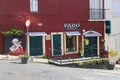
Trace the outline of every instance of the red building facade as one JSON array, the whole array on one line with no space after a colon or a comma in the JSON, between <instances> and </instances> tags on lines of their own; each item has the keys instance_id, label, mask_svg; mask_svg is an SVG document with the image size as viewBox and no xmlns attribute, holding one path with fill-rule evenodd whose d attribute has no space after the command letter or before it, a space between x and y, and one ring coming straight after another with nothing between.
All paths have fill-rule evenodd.
<instances>
[{"instance_id":1,"label":"red building facade","mask_svg":"<svg viewBox=\"0 0 120 80\"><path fill-rule=\"evenodd\" d=\"M23 42L23 46L26 51L26 45L28 49L28 54L31 56L44 56L48 57L57 56L63 55L61 56L80 57L78 56L88 57L99 56L100 52L101 54L100 46L104 46L104 20L103 22L104 16L104 0L96 0L99 2L94 2L95 6L99 3L99 6L93 7L91 3L91 2L95 0L19 0L10 0L12 1L6 0L1 0L0 7L0 30L3 31L8 30L14 27L16 27L24 31L24 36L27 31L25 24L26 20L30 20L30 24L28 33L27 37L25 35L24 37ZM0 52L3 53L5 52L5 44L4 36L1 32L0 37Z\"/></svg>"}]
</instances>

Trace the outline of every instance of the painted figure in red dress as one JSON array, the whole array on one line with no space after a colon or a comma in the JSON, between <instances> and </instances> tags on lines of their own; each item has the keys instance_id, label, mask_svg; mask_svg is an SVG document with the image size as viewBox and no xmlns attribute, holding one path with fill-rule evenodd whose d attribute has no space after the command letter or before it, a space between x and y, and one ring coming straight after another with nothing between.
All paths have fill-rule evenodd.
<instances>
[{"instance_id":1,"label":"painted figure in red dress","mask_svg":"<svg viewBox=\"0 0 120 80\"><path fill-rule=\"evenodd\" d=\"M9 54L12 55L16 56L20 55L24 53L24 50L21 44L23 42L21 41L17 38L14 38L12 41L13 45L10 47L10 51Z\"/></svg>"}]
</instances>

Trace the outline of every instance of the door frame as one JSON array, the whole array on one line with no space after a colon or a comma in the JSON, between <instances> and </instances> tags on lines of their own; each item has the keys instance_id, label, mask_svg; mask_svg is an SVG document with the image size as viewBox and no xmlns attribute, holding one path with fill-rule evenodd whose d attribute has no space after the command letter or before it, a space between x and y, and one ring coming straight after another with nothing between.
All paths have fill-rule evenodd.
<instances>
[{"instance_id":1,"label":"door frame","mask_svg":"<svg viewBox=\"0 0 120 80\"><path fill-rule=\"evenodd\" d=\"M55 35L60 34L61 36L61 55L63 55L63 32L52 32L51 35L51 39L52 51L52 56L54 56L53 45L53 35Z\"/></svg>"}]
</instances>

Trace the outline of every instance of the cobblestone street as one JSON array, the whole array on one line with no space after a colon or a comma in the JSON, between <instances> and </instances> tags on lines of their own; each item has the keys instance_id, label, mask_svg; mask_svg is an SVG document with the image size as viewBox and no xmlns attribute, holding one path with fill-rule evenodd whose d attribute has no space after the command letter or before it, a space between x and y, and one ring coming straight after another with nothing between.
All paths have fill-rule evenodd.
<instances>
[{"instance_id":1,"label":"cobblestone street","mask_svg":"<svg viewBox=\"0 0 120 80\"><path fill-rule=\"evenodd\" d=\"M61 67L47 64L39 63L32 63L24 64L20 64L20 61L16 61L4 60L0 60L0 79L3 80L119 80L120 78L120 72L118 71L109 70L105 70L89 69L74 68L66 67Z\"/></svg>"}]
</instances>

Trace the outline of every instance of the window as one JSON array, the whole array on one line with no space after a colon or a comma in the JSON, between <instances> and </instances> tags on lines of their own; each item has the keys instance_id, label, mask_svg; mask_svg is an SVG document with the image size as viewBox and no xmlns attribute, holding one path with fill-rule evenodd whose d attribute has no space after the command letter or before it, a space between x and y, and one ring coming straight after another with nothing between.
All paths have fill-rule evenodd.
<instances>
[{"instance_id":1,"label":"window","mask_svg":"<svg viewBox=\"0 0 120 80\"><path fill-rule=\"evenodd\" d=\"M90 19L102 19L103 18L102 11L103 10L102 7L102 0L90 0Z\"/></svg>"},{"instance_id":2,"label":"window","mask_svg":"<svg viewBox=\"0 0 120 80\"><path fill-rule=\"evenodd\" d=\"M38 0L30 0L30 11L33 12L38 12Z\"/></svg>"},{"instance_id":3,"label":"window","mask_svg":"<svg viewBox=\"0 0 120 80\"><path fill-rule=\"evenodd\" d=\"M77 50L77 36L66 36L66 52L76 52Z\"/></svg>"}]
</instances>

